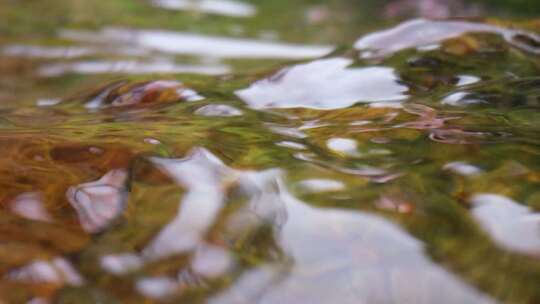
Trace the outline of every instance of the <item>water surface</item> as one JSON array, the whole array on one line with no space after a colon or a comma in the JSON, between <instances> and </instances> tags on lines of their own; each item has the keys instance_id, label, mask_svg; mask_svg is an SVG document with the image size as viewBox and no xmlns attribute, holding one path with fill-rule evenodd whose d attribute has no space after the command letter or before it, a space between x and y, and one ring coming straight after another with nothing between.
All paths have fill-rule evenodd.
<instances>
[{"instance_id":1,"label":"water surface","mask_svg":"<svg viewBox=\"0 0 540 304\"><path fill-rule=\"evenodd\" d=\"M526 12L497 3L448 1L297 1L103 1L51 1L46 10L41 3L17 4L0 0L1 14L12 25L0 27L0 188L0 300L7 303L518 303L540 302L540 255L540 25L531 14L538 7L530 3ZM44 18L33 18L40 11Z\"/></svg>"}]
</instances>

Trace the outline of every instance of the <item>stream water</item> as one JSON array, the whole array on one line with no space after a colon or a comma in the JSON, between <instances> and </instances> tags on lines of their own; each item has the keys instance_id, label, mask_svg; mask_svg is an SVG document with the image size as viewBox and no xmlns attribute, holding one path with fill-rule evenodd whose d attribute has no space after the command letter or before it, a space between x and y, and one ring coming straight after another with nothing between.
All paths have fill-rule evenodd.
<instances>
[{"instance_id":1,"label":"stream water","mask_svg":"<svg viewBox=\"0 0 540 304\"><path fill-rule=\"evenodd\" d=\"M0 18L8 22L0 27L0 221L0 303L460 303L540 303L540 21L534 18L536 4L523 11L496 4L437 1L236 1L228 0L82 1L0 1ZM488 16L484 18L448 18L454 16Z\"/></svg>"}]
</instances>

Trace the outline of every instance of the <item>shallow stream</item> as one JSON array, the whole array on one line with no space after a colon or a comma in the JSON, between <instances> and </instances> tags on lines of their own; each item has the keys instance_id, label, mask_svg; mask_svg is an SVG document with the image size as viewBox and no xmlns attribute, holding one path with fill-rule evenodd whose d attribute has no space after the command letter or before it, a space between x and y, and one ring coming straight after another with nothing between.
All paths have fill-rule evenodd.
<instances>
[{"instance_id":1,"label":"shallow stream","mask_svg":"<svg viewBox=\"0 0 540 304\"><path fill-rule=\"evenodd\" d=\"M0 68L0 303L14 303L434 303L540 303L540 22L537 5L522 1L513 9L498 3L447 1L257 1L205 0L25 1L0 0ZM451 16L484 16L457 19Z\"/></svg>"}]
</instances>

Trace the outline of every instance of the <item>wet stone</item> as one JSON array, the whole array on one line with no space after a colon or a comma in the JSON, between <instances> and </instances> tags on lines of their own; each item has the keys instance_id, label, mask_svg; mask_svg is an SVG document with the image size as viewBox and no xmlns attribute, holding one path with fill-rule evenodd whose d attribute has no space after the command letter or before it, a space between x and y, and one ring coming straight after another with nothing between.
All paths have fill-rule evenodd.
<instances>
[{"instance_id":1,"label":"wet stone","mask_svg":"<svg viewBox=\"0 0 540 304\"><path fill-rule=\"evenodd\" d=\"M182 83L175 81L159 80L140 83L132 83L121 82L106 88L99 92L91 99L86 103L86 107L91 108L123 107L130 106L141 106L159 104L164 104L185 101L196 101L203 98L192 90L187 88Z\"/></svg>"}]
</instances>

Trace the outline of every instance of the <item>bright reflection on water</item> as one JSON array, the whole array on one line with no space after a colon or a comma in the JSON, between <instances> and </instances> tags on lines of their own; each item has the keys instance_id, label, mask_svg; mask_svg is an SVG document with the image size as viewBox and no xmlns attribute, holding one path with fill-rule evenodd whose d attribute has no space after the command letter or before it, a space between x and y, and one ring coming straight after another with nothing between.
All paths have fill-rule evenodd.
<instances>
[{"instance_id":1,"label":"bright reflection on water","mask_svg":"<svg viewBox=\"0 0 540 304\"><path fill-rule=\"evenodd\" d=\"M2 51L4 55L12 56L16 56L44 58L75 58L95 54L96 50L90 48L78 47L50 47L36 46L16 45L12 45L4 48Z\"/></svg>"},{"instance_id":2,"label":"bright reflection on water","mask_svg":"<svg viewBox=\"0 0 540 304\"><path fill-rule=\"evenodd\" d=\"M526 35L537 41L540 41L540 36L533 33L523 31L507 29L485 24L459 21L434 21L422 19L418 19L405 22L394 28L387 30L370 34L359 39L355 44L356 49L363 51L362 57L366 58L375 57L386 56L401 50L409 48L422 47L437 44L448 39L457 37L470 32L482 32L500 35L510 43L517 47L535 53L539 53L538 49L522 43L516 37L522 35Z\"/></svg>"},{"instance_id":3,"label":"bright reflection on water","mask_svg":"<svg viewBox=\"0 0 540 304\"><path fill-rule=\"evenodd\" d=\"M301 59L319 57L327 54L333 50L333 46L315 46L301 45L246 39L201 35L192 33L157 30L136 30L121 28L107 28L98 32L87 32L71 30L65 30L60 33L61 37L69 40L85 42L116 43L122 45L173 54L204 56L222 58L274 58Z\"/></svg>"},{"instance_id":4,"label":"bright reflection on water","mask_svg":"<svg viewBox=\"0 0 540 304\"><path fill-rule=\"evenodd\" d=\"M300 183L299 186L302 190L312 192L318 192L337 191L344 190L345 186L341 182L333 180L321 179L308 179L310 180L305 180Z\"/></svg>"},{"instance_id":5,"label":"bright reflection on water","mask_svg":"<svg viewBox=\"0 0 540 304\"><path fill-rule=\"evenodd\" d=\"M21 216L32 220L45 221L51 221L51 217L48 213L43 204L41 197L39 193L24 193L15 198L15 199L11 204L11 208L13 212Z\"/></svg>"},{"instance_id":6,"label":"bright reflection on water","mask_svg":"<svg viewBox=\"0 0 540 304\"><path fill-rule=\"evenodd\" d=\"M233 17L253 17L256 13L256 7L246 2L226 0L191 0L151 0L151 3L159 7L162 7L166 9L177 10L194 11Z\"/></svg>"},{"instance_id":7,"label":"bright reflection on water","mask_svg":"<svg viewBox=\"0 0 540 304\"><path fill-rule=\"evenodd\" d=\"M38 72L44 76L57 76L68 73L89 74L105 74L109 73L124 74L144 74L167 73L173 74L188 73L210 75L216 75L225 74L230 71L229 67L225 65L197 65L177 64L168 60L162 60L149 62L135 61L127 61L81 61L69 64L64 63L58 64L52 64L43 66Z\"/></svg>"},{"instance_id":8,"label":"bright reflection on water","mask_svg":"<svg viewBox=\"0 0 540 304\"><path fill-rule=\"evenodd\" d=\"M330 58L299 65L284 69L269 78L261 80L250 86L249 88L237 91L237 95L254 108L285 108L302 107L318 109L331 109L348 107L358 102L399 101L405 99L407 88L397 83L397 77L391 68L383 67L347 68L352 64L352 60L343 58Z\"/></svg>"},{"instance_id":9,"label":"bright reflection on water","mask_svg":"<svg viewBox=\"0 0 540 304\"><path fill-rule=\"evenodd\" d=\"M232 69L229 65L221 63L221 59L300 59L321 57L331 52L335 48L330 45L306 45L289 43L271 42L260 40L205 35L187 32L164 31L155 29L139 30L124 28L106 28L97 32L64 29L57 32L59 38L73 42L78 45L61 47L15 44L0 48L2 55L11 57L56 60L65 59L62 61L45 64L37 70L37 74L46 77L54 77L66 74L134 74L138 75L151 74L189 74L220 75L229 73ZM203 1L200 7L219 7L230 10L237 9L232 2L222 6L217 5L222 1ZM190 56L198 58L194 63L192 59L184 63L169 56ZM110 55L126 58L114 60L108 59ZM105 59L80 59L85 57L105 57ZM75 61L67 61L67 59L79 59ZM169 4L175 1L163 1Z\"/></svg>"},{"instance_id":10,"label":"bright reflection on water","mask_svg":"<svg viewBox=\"0 0 540 304\"><path fill-rule=\"evenodd\" d=\"M440 294L433 299L424 293L424 288L431 289L444 286L447 293L442 301L447 303L464 302L490 303L490 300L464 286L451 275L424 258L422 244L394 225L374 215L330 209L313 208L292 196L286 189L279 171L269 171L250 175L251 182L265 190L257 200L251 200L251 212L274 223L274 235L291 264L291 270L287 266L281 270L277 267L263 266L240 277L238 283L229 290L212 299L210 303L248 303L256 300L262 303L291 303L299 300L314 303L325 303L338 298L344 303L357 303L359 297L369 303L378 302L388 302L395 297L417 303L430 303L440 298ZM418 279L427 285L417 291L409 285L405 279L409 271L419 271ZM384 288L392 288L398 293L393 295L385 292ZM268 217L269 213L279 215ZM246 295L245 290L251 290ZM357 271L351 272L352 267Z\"/></svg>"},{"instance_id":11,"label":"bright reflection on water","mask_svg":"<svg viewBox=\"0 0 540 304\"><path fill-rule=\"evenodd\" d=\"M14 281L19 281L33 283L44 283L61 285L65 284L77 286L84 284L84 279L77 272L69 262L63 258L59 257L56 257L50 261L35 261L18 269L16 269L8 273L8 279Z\"/></svg>"},{"instance_id":12,"label":"bright reflection on water","mask_svg":"<svg viewBox=\"0 0 540 304\"><path fill-rule=\"evenodd\" d=\"M339 297L343 303L356 303L360 298L370 302L387 302L396 297L418 303L431 303L440 298L441 294L430 294L425 291L444 287L444 300L440 303L491 303L490 299L472 290L446 271L424 257L422 244L393 224L377 216L366 213L314 208L297 199L287 190L280 170L273 169L260 172L238 171L225 166L215 155L204 149L197 148L182 160L152 159L156 164L187 190L180 204L177 216L165 226L141 253L141 258L131 254L103 257L102 266L113 273L120 274L140 268L141 260L150 261L184 253L193 253L191 268L193 275L208 279L222 275L233 266L233 259L225 248L206 243L204 237L227 202L227 192L235 188L247 197L247 205L226 220L226 233L232 236L258 230L265 225L271 225L273 237L277 242L281 257L277 260L260 266L241 275L232 287L212 298L210 303L248 303L255 301L266 303L291 303L300 299L313 303L325 303ZM136 283L138 291L151 298L162 299L181 293L182 277L182 269L177 277L144 277ZM417 287L411 286L406 278L412 273L416 273ZM387 288L393 289L395 293L385 292Z\"/></svg>"},{"instance_id":13,"label":"bright reflection on water","mask_svg":"<svg viewBox=\"0 0 540 304\"><path fill-rule=\"evenodd\" d=\"M143 252L144 256L154 259L165 257L194 249L201 241L202 236L206 233L210 226L214 221L223 204L224 196L221 190L223 181L227 174L227 168L214 156L204 150L197 150L186 159L173 162L157 159L153 161L163 167L180 185L185 186L187 190L177 217L164 228Z\"/></svg>"},{"instance_id":14,"label":"bright reflection on water","mask_svg":"<svg viewBox=\"0 0 540 304\"><path fill-rule=\"evenodd\" d=\"M125 192L124 185L127 177L126 172L119 170L109 172L98 180L94 182L86 183L72 187L68 190L67 195L69 202L77 212L82 226L88 232L93 233L101 231L121 213L125 204Z\"/></svg>"},{"instance_id":15,"label":"bright reflection on water","mask_svg":"<svg viewBox=\"0 0 540 304\"><path fill-rule=\"evenodd\" d=\"M475 218L494 240L503 246L516 251L538 256L540 252L540 232L538 228L540 224L540 215L534 212L529 208L518 203L506 197L495 194L478 194L471 198L474 207L472 213Z\"/></svg>"}]
</instances>

